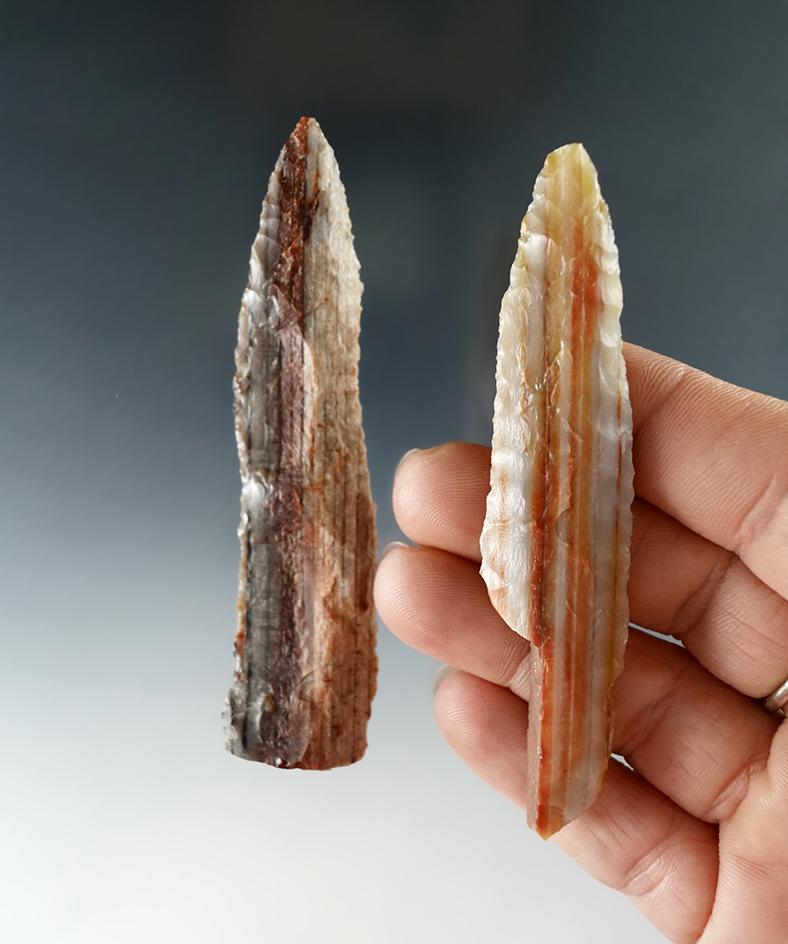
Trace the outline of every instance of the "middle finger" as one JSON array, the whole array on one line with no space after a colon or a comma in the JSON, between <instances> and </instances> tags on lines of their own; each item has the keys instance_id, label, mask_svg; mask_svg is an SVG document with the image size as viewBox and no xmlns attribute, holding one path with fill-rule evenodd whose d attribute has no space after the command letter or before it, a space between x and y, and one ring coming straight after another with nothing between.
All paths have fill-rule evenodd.
<instances>
[{"instance_id":1,"label":"middle finger","mask_svg":"<svg viewBox=\"0 0 788 944\"><path fill-rule=\"evenodd\" d=\"M754 576L735 555L696 534L646 502L636 499L633 508L634 519L629 593L632 621L656 631L678 637L709 671L746 694L763 698L781 684L788 673L788 602ZM408 455L398 470L394 487L394 510L401 528L412 540L447 550L478 562L479 540L489 482L490 449L466 443L450 443Z\"/></svg>"}]
</instances>

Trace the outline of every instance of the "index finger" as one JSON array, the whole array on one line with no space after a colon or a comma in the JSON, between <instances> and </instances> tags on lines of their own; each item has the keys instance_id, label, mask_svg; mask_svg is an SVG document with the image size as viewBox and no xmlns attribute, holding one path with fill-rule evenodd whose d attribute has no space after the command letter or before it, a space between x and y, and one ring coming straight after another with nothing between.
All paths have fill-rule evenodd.
<instances>
[{"instance_id":1,"label":"index finger","mask_svg":"<svg viewBox=\"0 0 788 944\"><path fill-rule=\"evenodd\" d=\"M633 345L624 346L633 409L635 481L635 492L698 534L738 555L756 576L786 598L788 592L788 403L732 385L674 360Z\"/></svg>"},{"instance_id":2,"label":"index finger","mask_svg":"<svg viewBox=\"0 0 788 944\"><path fill-rule=\"evenodd\" d=\"M758 578L784 597L788 597L788 403L729 384L677 361L632 345L624 345L633 411L635 493L710 542L735 553ZM434 501L425 502L423 512L432 520L423 522L434 530L446 532L445 548L478 558L478 539L489 482L489 449L483 461L453 468L451 480L438 490L445 507ZM408 482L395 481L395 506L403 505ZM434 457L437 465L446 460L445 453ZM428 456L421 456L421 465L428 463Z\"/></svg>"}]
</instances>

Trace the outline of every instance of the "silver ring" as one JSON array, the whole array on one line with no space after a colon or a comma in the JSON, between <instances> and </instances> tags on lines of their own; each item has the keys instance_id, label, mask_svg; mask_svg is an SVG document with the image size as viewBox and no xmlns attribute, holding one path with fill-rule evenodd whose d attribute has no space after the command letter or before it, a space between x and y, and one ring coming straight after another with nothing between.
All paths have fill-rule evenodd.
<instances>
[{"instance_id":1,"label":"silver ring","mask_svg":"<svg viewBox=\"0 0 788 944\"><path fill-rule=\"evenodd\" d=\"M786 708L788 705L788 678L773 694L772 694L765 700L764 704L767 710L782 717L786 717Z\"/></svg>"}]
</instances>

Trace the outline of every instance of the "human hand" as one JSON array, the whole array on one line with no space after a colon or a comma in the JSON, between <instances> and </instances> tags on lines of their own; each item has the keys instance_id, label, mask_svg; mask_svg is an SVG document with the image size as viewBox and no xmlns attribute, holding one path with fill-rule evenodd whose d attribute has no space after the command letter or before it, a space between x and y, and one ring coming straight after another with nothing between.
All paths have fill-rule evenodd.
<instances>
[{"instance_id":1,"label":"human hand","mask_svg":"<svg viewBox=\"0 0 788 944\"><path fill-rule=\"evenodd\" d=\"M788 941L788 724L766 711L761 702L788 678L788 403L740 389L649 351L625 345L634 420L635 503L629 593L632 622L680 639L683 647L631 628L623 671L615 687L614 749L633 769L612 758L599 797L591 809L553 838L594 877L626 894L671 941L710 944L776 944ZM439 726L448 743L489 784L522 806L525 802L528 642L511 631L492 608L478 570L479 540L489 482L489 448L453 442L407 455L397 471L393 497L396 518L404 533L420 546L392 545L380 563L374 590L382 620L406 643L456 668L438 684L434 705Z\"/></svg>"}]
</instances>

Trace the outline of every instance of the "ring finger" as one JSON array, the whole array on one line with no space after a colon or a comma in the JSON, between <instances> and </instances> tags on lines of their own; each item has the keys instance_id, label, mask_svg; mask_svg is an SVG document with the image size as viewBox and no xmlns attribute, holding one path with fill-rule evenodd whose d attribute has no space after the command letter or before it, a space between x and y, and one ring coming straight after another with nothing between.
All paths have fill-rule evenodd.
<instances>
[{"instance_id":1,"label":"ring finger","mask_svg":"<svg viewBox=\"0 0 788 944\"><path fill-rule=\"evenodd\" d=\"M764 766L777 723L760 706L710 675L681 648L633 629L627 648L625 666L614 693L615 717L614 747L650 782L693 815L713 822L729 818L743 797L752 774ZM475 564L438 549L394 546L380 563L375 586L376 603L383 620L400 639L417 649L486 680L507 687L525 700L528 695L528 643L509 629L491 606Z\"/></svg>"},{"instance_id":2,"label":"ring finger","mask_svg":"<svg viewBox=\"0 0 788 944\"><path fill-rule=\"evenodd\" d=\"M697 941L710 911L714 895L717 866L717 828L692 817L619 762L611 761L597 800L589 810L557 833L553 840L592 876L630 897L639 909L672 941ZM458 670L440 683L434 700L437 722L446 740L469 766L492 786L522 806L525 802L527 776L525 742L528 706L510 692Z\"/></svg>"}]
</instances>

